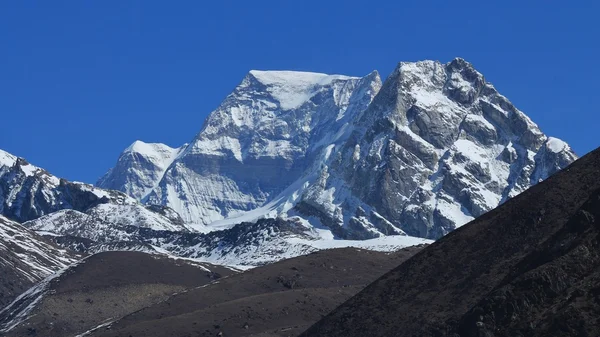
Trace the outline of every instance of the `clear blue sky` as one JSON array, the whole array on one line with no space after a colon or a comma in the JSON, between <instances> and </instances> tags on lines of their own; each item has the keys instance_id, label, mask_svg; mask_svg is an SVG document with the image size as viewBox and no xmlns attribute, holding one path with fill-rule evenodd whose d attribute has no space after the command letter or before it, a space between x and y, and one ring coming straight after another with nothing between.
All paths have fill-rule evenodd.
<instances>
[{"instance_id":1,"label":"clear blue sky","mask_svg":"<svg viewBox=\"0 0 600 337\"><path fill-rule=\"evenodd\" d=\"M505 95L532 118L547 134L565 139L581 156L599 145L600 110L597 105L600 73L600 30L597 22L600 9L597 1L460 1L284 1L57 1L24 1L0 1L0 147L58 175L73 180L93 182L113 164L122 150L136 139L176 146L188 141L199 131L205 118L251 69L289 69L362 76L377 68L386 77L399 61L434 59L446 62L459 55L472 63Z\"/></svg>"}]
</instances>

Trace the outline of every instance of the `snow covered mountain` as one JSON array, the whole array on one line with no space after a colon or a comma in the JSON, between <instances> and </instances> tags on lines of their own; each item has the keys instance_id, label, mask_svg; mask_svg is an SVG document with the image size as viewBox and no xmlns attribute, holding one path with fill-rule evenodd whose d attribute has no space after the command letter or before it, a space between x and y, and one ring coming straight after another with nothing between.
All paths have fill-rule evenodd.
<instances>
[{"instance_id":1,"label":"snow covered mountain","mask_svg":"<svg viewBox=\"0 0 600 337\"><path fill-rule=\"evenodd\" d=\"M5 215L22 222L23 231L33 230L59 246L86 254L118 250L142 251L195 259L215 263L253 267L308 253L322 249L351 246L383 251L392 251L408 246L431 242L427 240L402 236L363 241L339 241L320 229L315 229L305 220L299 217L291 217L287 219L267 219L254 223L242 223L222 231L199 233L188 227L178 213L168 207L160 205L144 205L121 192L103 189L80 183L69 182L55 177L46 171L8 153L0 151L2 162L0 169L0 196L3 201L1 209ZM139 143L134 147L139 149Z\"/></svg>"},{"instance_id":2,"label":"snow covered mountain","mask_svg":"<svg viewBox=\"0 0 600 337\"><path fill-rule=\"evenodd\" d=\"M155 188L166 170L186 146L188 144L176 149L160 143L145 143L140 141L136 141L125 150L119 158L115 167L110 170L97 182L97 186L106 189L119 190L137 199L142 200Z\"/></svg>"},{"instance_id":3,"label":"snow covered mountain","mask_svg":"<svg viewBox=\"0 0 600 337\"><path fill-rule=\"evenodd\" d=\"M101 189L87 184L59 179L46 171L29 163L22 159L0 150L0 214L19 222L24 222L48 215L55 218L64 211L71 210L82 212L93 218L98 219L97 224L101 224L109 229L113 225L133 225L161 230L177 230L188 231L182 220L176 212L164 206L143 205L134 199L121 192ZM56 226L67 226L71 224L60 222ZM53 231L52 226L47 226L44 230Z\"/></svg>"},{"instance_id":4,"label":"snow covered mountain","mask_svg":"<svg viewBox=\"0 0 600 337\"><path fill-rule=\"evenodd\" d=\"M9 303L18 295L35 283L75 262L80 257L45 241L42 237L18 224L0 215L0 276L0 309Z\"/></svg>"},{"instance_id":5,"label":"snow covered mountain","mask_svg":"<svg viewBox=\"0 0 600 337\"><path fill-rule=\"evenodd\" d=\"M362 78L286 71L251 71L217 109L211 113L199 134L170 163L168 168L146 172L124 160L107 174L112 182L126 181L110 185L150 204L165 205L177 211L187 223L199 229L223 229L245 221L255 221L260 218L300 217L316 228L326 229L341 239L368 239L384 235L401 234L430 238L438 238L502 203L572 162L577 157L563 141L544 135L534 123L503 96L468 62L458 58L446 64L434 61L401 62L383 85L376 71ZM106 186L106 176L98 185Z\"/></svg>"},{"instance_id":6,"label":"snow covered mountain","mask_svg":"<svg viewBox=\"0 0 600 337\"><path fill-rule=\"evenodd\" d=\"M233 216L241 212L253 210L268 203L303 176L306 170L317 161L323 146L318 141L333 139L350 116L365 108L381 86L378 74L374 73L362 79L342 76L294 72L273 72L251 71L242 82L208 118L202 130L167 170L157 187L148 197L148 203L167 205L177 210L186 222L204 225Z\"/></svg>"}]
</instances>

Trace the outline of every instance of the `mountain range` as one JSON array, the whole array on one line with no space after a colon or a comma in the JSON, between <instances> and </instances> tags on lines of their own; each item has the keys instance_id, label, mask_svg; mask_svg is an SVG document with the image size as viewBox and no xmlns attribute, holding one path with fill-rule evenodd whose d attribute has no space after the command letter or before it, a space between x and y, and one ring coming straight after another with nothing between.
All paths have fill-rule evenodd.
<instances>
[{"instance_id":1,"label":"mountain range","mask_svg":"<svg viewBox=\"0 0 600 337\"><path fill-rule=\"evenodd\" d=\"M201 130L190 142L177 148L137 141L127 148L108 172L93 186L58 178L20 158L4 152L0 153L0 214L48 236L55 243L84 253L120 249L166 252L186 257L203 258L208 262L241 265L262 264L324 248L348 245L387 250L437 239L510 199L578 158L564 141L544 135L533 121L515 107L465 60L458 58L446 64L435 61L401 62L383 84L377 71L361 77L285 71L250 71L218 108L210 114ZM247 233L253 240L240 240L239 232Z\"/></svg>"},{"instance_id":2,"label":"mountain range","mask_svg":"<svg viewBox=\"0 0 600 337\"><path fill-rule=\"evenodd\" d=\"M0 288L0 331L7 332L18 326L20 333L54 329L43 322L67 312L52 311L56 298L48 296L80 269L73 262L84 266L101 256L134 261L170 271L176 261L184 261L190 276L201 268L232 276L245 268L268 268L267 264L328 249L352 247L391 253L407 247L431 244L424 252L433 252L461 233L485 231L488 218L534 197L513 199L578 159L567 143L544 134L534 122L497 91L471 64L459 58L445 64L436 61L402 62L383 82L376 71L361 77L289 71L250 71L208 118L190 142L174 148L163 144L137 141L122 152L115 165L93 185L61 179L19 157L0 150L0 251L6 252L0 260L0 270L7 275ZM144 292L148 283L159 284L167 300L177 291L187 291L191 284L166 280L154 269L139 288ZM64 319L62 327L74 333L105 323L88 311L82 323ZM472 234L472 239L503 234L525 218L507 215L508 223L495 221L488 234ZM118 311L120 316L154 305L161 303L142 301ZM322 322L306 332L310 334L326 330L338 323ZM312 316L290 330L297 333L318 319ZM27 321L33 309L41 313L42 321ZM327 296L327 310L342 302L342 296L331 302ZM422 252L398 268L424 259ZM153 319L141 318L143 328L155 325ZM524 245L538 246L542 241L524 239ZM110 255L110 251L135 251L139 253ZM177 311L172 322L186 321ZM116 271L94 266L110 276ZM460 242L451 246L469 252ZM469 228L483 228L464 230L458 228L470 222ZM253 290L239 297L259 295ZM359 291L354 287L343 299ZM372 325L360 323L356 331ZM441 328L437 320L430 331ZM490 252L503 249L490 245ZM437 267L437 259L427 258ZM382 335L392 333L382 327ZM464 329L449 323L451 329ZM281 272L276 268L269 275Z\"/></svg>"}]
</instances>

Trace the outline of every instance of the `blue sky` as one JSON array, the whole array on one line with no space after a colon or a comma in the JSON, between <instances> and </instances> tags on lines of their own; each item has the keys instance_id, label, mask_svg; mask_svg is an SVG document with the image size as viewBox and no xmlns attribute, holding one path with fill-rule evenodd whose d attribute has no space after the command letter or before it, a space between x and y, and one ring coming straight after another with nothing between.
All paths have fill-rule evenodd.
<instances>
[{"instance_id":1,"label":"blue sky","mask_svg":"<svg viewBox=\"0 0 600 337\"><path fill-rule=\"evenodd\" d=\"M502 93L533 119L549 135L565 139L580 156L600 145L600 110L597 106L600 72L600 29L596 23L600 5L593 1L359 1L150 1L4 1L0 3L0 113L1 119L0 148L25 158L59 176L74 180L93 182L114 164L120 152L136 139L177 146L190 140L200 129L205 118L251 69L288 69L361 76L377 68L384 77L390 73L399 61L434 59L446 62L457 56L467 59Z\"/></svg>"}]
</instances>

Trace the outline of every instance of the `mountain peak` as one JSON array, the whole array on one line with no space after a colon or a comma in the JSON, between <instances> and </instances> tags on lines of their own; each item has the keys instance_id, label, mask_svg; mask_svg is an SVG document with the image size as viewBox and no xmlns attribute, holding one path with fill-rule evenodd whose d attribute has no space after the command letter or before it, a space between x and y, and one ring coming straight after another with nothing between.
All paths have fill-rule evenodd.
<instances>
[{"instance_id":1,"label":"mountain peak","mask_svg":"<svg viewBox=\"0 0 600 337\"><path fill-rule=\"evenodd\" d=\"M331 75L320 73L293 71L267 71L251 70L248 76L255 80L261 84L266 86L266 90L273 98L279 102L281 109L286 110L292 110L298 108L312 97L322 87L328 86L337 81L357 80L360 78L341 75Z\"/></svg>"},{"instance_id":2,"label":"mountain peak","mask_svg":"<svg viewBox=\"0 0 600 337\"><path fill-rule=\"evenodd\" d=\"M451 61L447 64L458 68L474 68L472 64L464 59L465 58L457 57Z\"/></svg>"},{"instance_id":3,"label":"mountain peak","mask_svg":"<svg viewBox=\"0 0 600 337\"><path fill-rule=\"evenodd\" d=\"M300 87L318 85L324 85L331 82L333 80L340 79L338 80L358 79L358 77L353 77L342 75L330 75L322 73L298 71L276 70L265 71L261 70L251 70L249 74L265 85L282 85Z\"/></svg>"},{"instance_id":4,"label":"mountain peak","mask_svg":"<svg viewBox=\"0 0 600 337\"><path fill-rule=\"evenodd\" d=\"M162 143L148 143L138 140L137 140L128 147L122 152L127 153L138 153L144 155L151 156L155 156L158 154L163 154L175 152L178 150Z\"/></svg>"},{"instance_id":5,"label":"mountain peak","mask_svg":"<svg viewBox=\"0 0 600 337\"><path fill-rule=\"evenodd\" d=\"M411 73L414 74L419 74L425 76L444 76L444 70L451 74L454 73L459 73L464 75L469 78L479 78L483 79L483 75L474 68L474 66L463 58L458 57L447 63L444 64L436 60L424 60L413 62L399 62L396 72L407 74Z\"/></svg>"},{"instance_id":6,"label":"mountain peak","mask_svg":"<svg viewBox=\"0 0 600 337\"><path fill-rule=\"evenodd\" d=\"M547 142L546 140L546 145L549 150L555 153L559 153L565 151L571 151L570 147L563 141L557 138L553 137L548 137Z\"/></svg>"},{"instance_id":7,"label":"mountain peak","mask_svg":"<svg viewBox=\"0 0 600 337\"><path fill-rule=\"evenodd\" d=\"M126 148L118 158L117 165L100 178L96 184L97 186L108 189L115 189L126 193L138 199L143 199L157 183L164 172L175 159L185 148L187 144L177 148L173 148L161 143L147 143L137 140Z\"/></svg>"}]
</instances>

